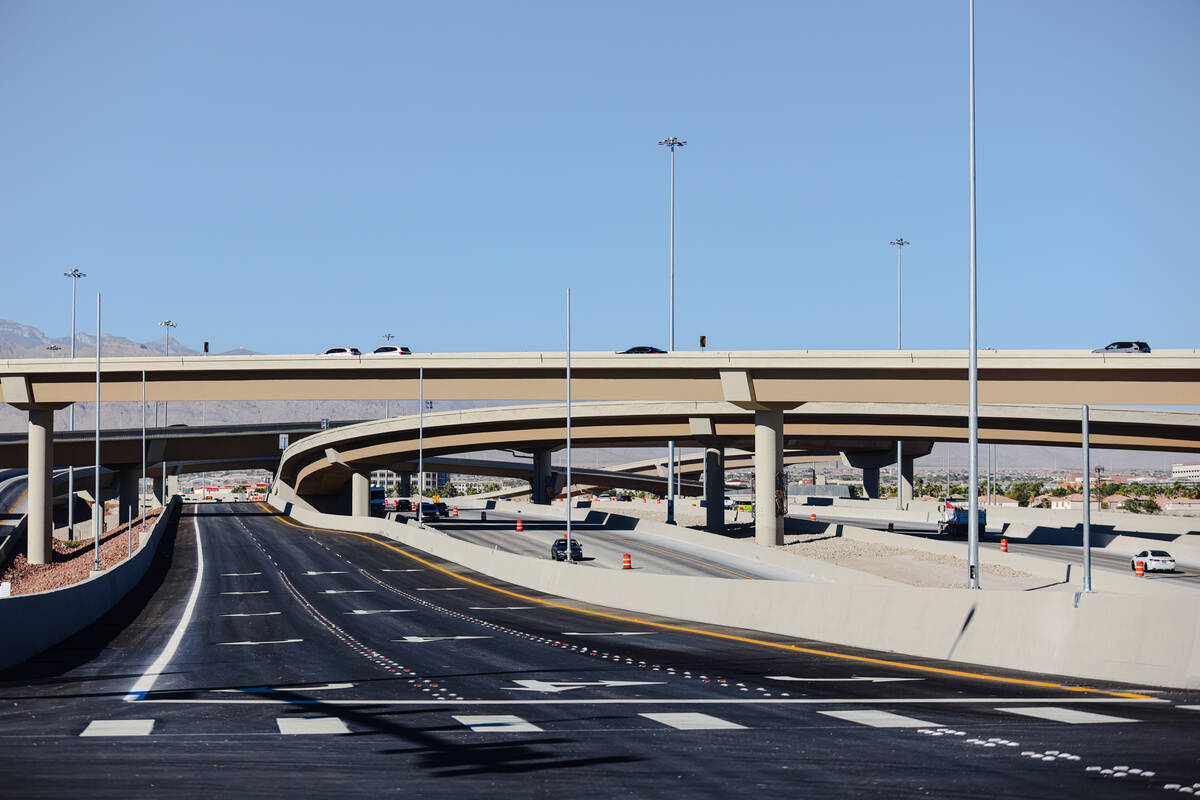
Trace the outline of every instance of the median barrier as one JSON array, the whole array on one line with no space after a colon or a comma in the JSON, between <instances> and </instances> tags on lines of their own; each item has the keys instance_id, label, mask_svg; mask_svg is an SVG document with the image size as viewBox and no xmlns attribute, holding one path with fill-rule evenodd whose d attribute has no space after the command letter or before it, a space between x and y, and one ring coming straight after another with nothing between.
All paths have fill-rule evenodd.
<instances>
[{"instance_id":1,"label":"median barrier","mask_svg":"<svg viewBox=\"0 0 1200 800\"><path fill-rule=\"evenodd\" d=\"M995 667L1144 685L1200 689L1200 599L1161 595L1104 593L1086 594L915 588L894 583L854 585L656 575L638 571L592 569L498 551L410 525L397 525L380 519L327 515L292 502L291 515L305 525L379 535L500 580L551 595L638 613L733 627L855 647Z\"/></svg>"},{"instance_id":2,"label":"median barrier","mask_svg":"<svg viewBox=\"0 0 1200 800\"><path fill-rule=\"evenodd\" d=\"M0 670L20 663L76 634L108 612L145 576L166 528L177 521L182 501L178 495L170 500L165 512L160 514L145 541L133 555L114 566L82 582L63 588L32 594L0 598L0 635L4 644L0 649Z\"/></svg>"}]
</instances>

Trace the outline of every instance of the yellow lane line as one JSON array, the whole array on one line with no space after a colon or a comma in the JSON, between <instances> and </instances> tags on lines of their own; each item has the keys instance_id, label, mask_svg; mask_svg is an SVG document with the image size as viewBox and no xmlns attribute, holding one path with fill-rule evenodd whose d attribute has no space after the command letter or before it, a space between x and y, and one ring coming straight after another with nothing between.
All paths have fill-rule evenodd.
<instances>
[{"instance_id":1,"label":"yellow lane line","mask_svg":"<svg viewBox=\"0 0 1200 800\"><path fill-rule=\"evenodd\" d=\"M874 658L792 645L669 624L585 609L530 596L488 584L454 572L431 562L405 550L364 534L300 525L285 518L282 513L260 502L262 508L272 514L276 520L298 529L353 536L372 542L401 554L430 568L467 583L525 601L596 617L714 638L735 641L795 652L918 671L1004 683L1047 688L1140 700L1157 700L1149 695L1109 691L1086 687L1075 687L1049 682L1005 677Z\"/></svg>"},{"instance_id":2,"label":"yellow lane line","mask_svg":"<svg viewBox=\"0 0 1200 800\"><path fill-rule=\"evenodd\" d=\"M26 496L28 492L28 487L20 496L16 501L8 510L6 513L12 513L22 501Z\"/></svg>"}]
</instances>

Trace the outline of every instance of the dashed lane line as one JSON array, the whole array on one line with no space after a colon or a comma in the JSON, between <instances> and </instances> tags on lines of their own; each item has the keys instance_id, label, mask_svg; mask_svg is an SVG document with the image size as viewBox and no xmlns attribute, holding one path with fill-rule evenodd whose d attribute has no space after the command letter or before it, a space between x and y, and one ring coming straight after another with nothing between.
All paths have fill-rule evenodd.
<instances>
[{"instance_id":1,"label":"dashed lane line","mask_svg":"<svg viewBox=\"0 0 1200 800\"><path fill-rule=\"evenodd\" d=\"M874 709L857 709L853 710L834 710L817 712L824 715L871 727L884 728L910 727L915 728L933 727L935 724L926 721Z\"/></svg>"},{"instance_id":2,"label":"dashed lane line","mask_svg":"<svg viewBox=\"0 0 1200 800\"><path fill-rule=\"evenodd\" d=\"M1136 722L1137 720L1082 711L1074 709L1050 706L1041 706L1037 707L1003 707L996 709L1004 712L1057 722L1073 724L1087 724Z\"/></svg>"},{"instance_id":3,"label":"dashed lane line","mask_svg":"<svg viewBox=\"0 0 1200 800\"><path fill-rule=\"evenodd\" d=\"M334 717L289 717L285 718L277 718L276 722L280 733L286 735L315 735L348 734L349 730L341 719Z\"/></svg>"},{"instance_id":4,"label":"dashed lane line","mask_svg":"<svg viewBox=\"0 0 1200 800\"><path fill-rule=\"evenodd\" d=\"M1013 685L1031 686L1151 702L1167 702L1143 694L1109 691L1088 687L1076 687L1050 682L999 676L869 657L775 642L670 624L586 609L526 595L459 574L401 548L364 534L311 527L292 522L275 509L264 503L258 503L260 507L271 514L276 521L298 529L360 538L389 549L429 568L466 583L524 601L595 617L731 641L736 641L789 651L923 672L984 680Z\"/></svg>"},{"instance_id":5,"label":"dashed lane line","mask_svg":"<svg viewBox=\"0 0 1200 800\"><path fill-rule=\"evenodd\" d=\"M216 645L221 646L247 646L262 645L285 644L304 642L302 638L290 638L290 639L266 641L247 641L225 642L217 642Z\"/></svg>"},{"instance_id":6,"label":"dashed lane line","mask_svg":"<svg viewBox=\"0 0 1200 800\"><path fill-rule=\"evenodd\" d=\"M543 729L519 717L510 715L453 715L454 719L476 732L541 732Z\"/></svg>"},{"instance_id":7,"label":"dashed lane line","mask_svg":"<svg viewBox=\"0 0 1200 800\"><path fill-rule=\"evenodd\" d=\"M155 723L154 719L123 719L121 720L92 720L84 730L80 733L80 737L107 737L130 736L149 736Z\"/></svg>"},{"instance_id":8,"label":"dashed lane line","mask_svg":"<svg viewBox=\"0 0 1200 800\"><path fill-rule=\"evenodd\" d=\"M282 703L326 705L430 706L445 705L478 706L565 705L856 705L984 705L992 707L1011 701L1011 698L995 697L896 698L793 698L771 697L689 698L597 698L593 699L561 698L495 699L431 698L424 699L355 699L333 700L233 699L208 699L148 698L140 702L163 704L234 704L245 705ZM1123 704L1130 702L1123 698L1084 698L1059 696L1022 698L1025 703Z\"/></svg>"}]
</instances>

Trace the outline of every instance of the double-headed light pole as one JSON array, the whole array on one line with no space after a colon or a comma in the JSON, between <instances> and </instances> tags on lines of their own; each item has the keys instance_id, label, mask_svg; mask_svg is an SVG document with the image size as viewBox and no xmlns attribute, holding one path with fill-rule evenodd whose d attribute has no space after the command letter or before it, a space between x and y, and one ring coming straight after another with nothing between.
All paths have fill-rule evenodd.
<instances>
[{"instance_id":1,"label":"double-headed light pole","mask_svg":"<svg viewBox=\"0 0 1200 800\"><path fill-rule=\"evenodd\" d=\"M670 152L669 203L669 256L668 351L674 352L674 286L675 280L674 257L675 188L675 149L686 145L687 141L679 140L674 136L657 142L661 146L667 146ZM667 524L674 524L675 474L675 463L674 440L668 441L668 493Z\"/></svg>"},{"instance_id":2,"label":"double-headed light pole","mask_svg":"<svg viewBox=\"0 0 1200 800\"><path fill-rule=\"evenodd\" d=\"M889 243L897 248L897 350L902 350L902 305L901 301L902 295L901 289L902 283L902 247L912 244L901 237L897 238ZM902 440L898 439L896 444L897 494L897 510L903 510L902 453Z\"/></svg>"},{"instance_id":3,"label":"double-headed light pole","mask_svg":"<svg viewBox=\"0 0 1200 800\"><path fill-rule=\"evenodd\" d=\"M164 356L169 356L169 338L171 329L177 327L178 324L168 319L158 323L159 326L164 327ZM163 409L163 427L167 426L167 405L164 400ZM156 413L156 421L157 419L157 411Z\"/></svg>"},{"instance_id":4,"label":"double-headed light pole","mask_svg":"<svg viewBox=\"0 0 1200 800\"><path fill-rule=\"evenodd\" d=\"M86 277L86 273L81 272L78 268L74 268L69 272L63 273L65 277L72 278L72 299L70 357L75 359L76 331L76 292L78 279ZM74 478L74 467L70 467L68 475L68 538L74 541L74 509L75 501ZM72 402L69 411L69 427L70 431L75 431L75 406Z\"/></svg>"}]
</instances>

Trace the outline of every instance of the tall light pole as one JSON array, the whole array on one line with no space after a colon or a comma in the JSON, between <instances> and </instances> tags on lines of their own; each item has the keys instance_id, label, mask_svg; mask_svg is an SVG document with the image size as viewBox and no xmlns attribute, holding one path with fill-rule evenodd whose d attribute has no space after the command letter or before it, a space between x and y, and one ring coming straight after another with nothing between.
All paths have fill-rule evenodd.
<instances>
[{"instance_id":1,"label":"tall light pole","mask_svg":"<svg viewBox=\"0 0 1200 800\"><path fill-rule=\"evenodd\" d=\"M390 419L390 399L385 398L385 419ZM395 336L389 332L380 337L389 343Z\"/></svg>"},{"instance_id":2,"label":"tall light pole","mask_svg":"<svg viewBox=\"0 0 1200 800\"><path fill-rule=\"evenodd\" d=\"M566 563L573 563L571 556L571 541L572 535L571 512L571 484L572 480L571 467L571 342L571 290L567 286L566 293L566 503Z\"/></svg>"},{"instance_id":3,"label":"tall light pole","mask_svg":"<svg viewBox=\"0 0 1200 800\"><path fill-rule=\"evenodd\" d=\"M968 589L979 589L978 471L978 370L977 347L977 271L976 248L976 164L975 141L975 64L974 41L974 0L969 0L969 232L970 262L969 279L969 365L968 384L969 447L968 568Z\"/></svg>"},{"instance_id":4,"label":"tall light pole","mask_svg":"<svg viewBox=\"0 0 1200 800\"><path fill-rule=\"evenodd\" d=\"M72 279L72 301L70 357L75 358L76 332L75 327L76 294L77 282L79 278L86 277L86 273L81 272L78 268L74 268L70 271L62 274ZM68 538L74 541L74 506L75 502L74 481L74 469L72 465L69 469L68 484ZM72 402L69 409L69 429L74 432L75 426L75 406ZM99 347L99 340L96 345Z\"/></svg>"},{"instance_id":5,"label":"tall light pole","mask_svg":"<svg viewBox=\"0 0 1200 800\"><path fill-rule=\"evenodd\" d=\"M164 356L169 356L169 337L171 329L177 327L177 323L170 320L159 321L158 325L164 327ZM167 427L167 404L165 400L163 403L163 426Z\"/></svg>"},{"instance_id":6,"label":"tall light pole","mask_svg":"<svg viewBox=\"0 0 1200 800\"><path fill-rule=\"evenodd\" d=\"M687 141L679 140L674 136L657 142L661 146L667 146L670 152L669 191L669 257L668 352L674 352L674 287L675 279L674 256L675 190L675 149L686 145ZM668 489L667 524L675 524L674 513L675 479L675 461L674 440L669 440L668 445Z\"/></svg>"},{"instance_id":7,"label":"tall light pole","mask_svg":"<svg viewBox=\"0 0 1200 800\"><path fill-rule=\"evenodd\" d=\"M902 306L901 302L902 268L902 247L912 244L899 236L889 244L897 247L897 350L902 350ZM902 465L902 440L898 439L896 447L897 459L897 510L903 510Z\"/></svg>"}]
</instances>

